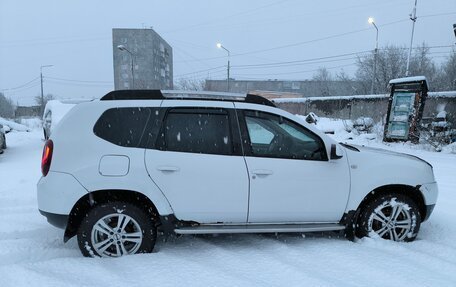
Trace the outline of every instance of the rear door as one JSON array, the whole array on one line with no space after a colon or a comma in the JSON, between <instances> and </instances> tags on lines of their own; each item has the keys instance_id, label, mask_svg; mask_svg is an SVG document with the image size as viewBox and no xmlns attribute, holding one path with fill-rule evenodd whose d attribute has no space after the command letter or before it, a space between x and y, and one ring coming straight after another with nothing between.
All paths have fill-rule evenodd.
<instances>
[{"instance_id":1,"label":"rear door","mask_svg":"<svg viewBox=\"0 0 456 287\"><path fill-rule=\"evenodd\" d=\"M145 160L148 172L152 180L157 184L169 201L176 217L181 220L195 221L201 223L245 223L247 219L249 183L246 165L241 152L240 136L233 103L223 103L199 101L189 101L170 100L163 102L162 107L166 112L156 143L146 150Z\"/></svg>"}]
</instances>

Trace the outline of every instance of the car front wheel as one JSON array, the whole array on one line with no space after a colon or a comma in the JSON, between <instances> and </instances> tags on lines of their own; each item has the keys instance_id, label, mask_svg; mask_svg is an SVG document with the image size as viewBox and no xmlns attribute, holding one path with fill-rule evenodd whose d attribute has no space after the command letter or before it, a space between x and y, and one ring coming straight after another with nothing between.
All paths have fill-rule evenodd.
<instances>
[{"instance_id":1,"label":"car front wheel","mask_svg":"<svg viewBox=\"0 0 456 287\"><path fill-rule=\"evenodd\" d=\"M152 252L156 238L156 229L154 221L140 208L130 203L122 202L111 202L96 206L89 211L80 226L77 235L79 248L84 256L117 257L133 254L142 253L148 253Z\"/></svg>"},{"instance_id":2,"label":"car front wheel","mask_svg":"<svg viewBox=\"0 0 456 287\"><path fill-rule=\"evenodd\" d=\"M406 196L399 194L386 194L375 198L365 205L361 213L358 221L357 232L358 237L362 237L366 236L373 237L379 237L385 239L397 241L413 241L416 237L420 227L421 219L418 207L413 200Z\"/></svg>"}]
</instances>

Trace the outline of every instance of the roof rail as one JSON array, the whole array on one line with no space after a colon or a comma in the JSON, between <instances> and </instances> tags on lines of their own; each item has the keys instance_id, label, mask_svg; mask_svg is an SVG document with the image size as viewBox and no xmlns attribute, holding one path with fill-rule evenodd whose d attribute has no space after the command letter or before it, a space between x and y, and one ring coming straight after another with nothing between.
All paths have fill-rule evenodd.
<instances>
[{"instance_id":1,"label":"roof rail","mask_svg":"<svg viewBox=\"0 0 456 287\"><path fill-rule=\"evenodd\" d=\"M190 91L168 90L117 90L115 91L111 91L100 99L101 101L118 100L154 100L173 99L196 100L194 99L203 100L209 100L228 101L252 103L265 105L275 107L274 103L273 103L267 99L257 95L251 94L241 94L220 92L200 91Z\"/></svg>"}]
</instances>

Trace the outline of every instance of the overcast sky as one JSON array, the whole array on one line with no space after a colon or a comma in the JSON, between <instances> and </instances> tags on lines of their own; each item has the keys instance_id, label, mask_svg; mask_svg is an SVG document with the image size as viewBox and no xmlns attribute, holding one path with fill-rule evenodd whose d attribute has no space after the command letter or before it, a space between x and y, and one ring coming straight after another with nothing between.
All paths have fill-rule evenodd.
<instances>
[{"instance_id":1,"label":"overcast sky","mask_svg":"<svg viewBox=\"0 0 456 287\"><path fill-rule=\"evenodd\" d=\"M180 77L222 79L226 76L226 52L216 48L216 43L220 42L231 51L232 77L238 79L309 79L318 67L324 66L334 73L343 70L352 75L355 70L355 54L371 50L375 47L375 30L366 20L371 16L375 18L379 31L379 46L393 44L409 47L412 23L409 17L415 0L323 0L315 1L293 0L233 0L229 1L207 0L130 1L44 0L36 1L0 0L0 90L20 104L32 104L34 95L40 95L39 74L41 65L55 65L42 70L45 76L44 90L61 98L96 98L113 89L112 38L112 28L133 28L152 27L173 47L174 59L174 81ZM433 57L439 62L447 56L456 42L451 25L456 22L456 0L418 0L414 45L425 42L432 47L447 46L431 49ZM314 59L349 54L343 57L328 58L311 63L304 61L293 65L268 67L248 66L263 64Z\"/></svg>"}]
</instances>

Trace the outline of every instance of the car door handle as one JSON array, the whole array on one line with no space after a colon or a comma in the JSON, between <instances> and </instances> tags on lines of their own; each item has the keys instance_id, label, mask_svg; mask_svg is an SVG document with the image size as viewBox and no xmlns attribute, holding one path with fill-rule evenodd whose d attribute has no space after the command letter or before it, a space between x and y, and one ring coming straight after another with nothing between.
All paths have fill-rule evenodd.
<instances>
[{"instance_id":1,"label":"car door handle","mask_svg":"<svg viewBox=\"0 0 456 287\"><path fill-rule=\"evenodd\" d=\"M159 166L158 165L157 170L164 172L175 172L180 170L179 167L173 166Z\"/></svg>"},{"instance_id":2,"label":"car door handle","mask_svg":"<svg viewBox=\"0 0 456 287\"><path fill-rule=\"evenodd\" d=\"M261 169L259 170L254 170L253 169L252 174L261 176L261 175L265 176L266 175L272 175L273 173L273 171L269 170L265 170Z\"/></svg>"}]
</instances>

